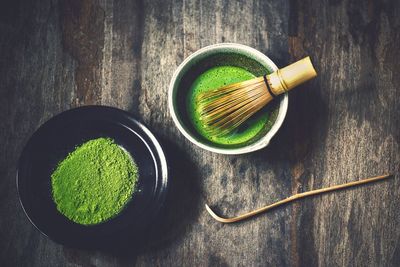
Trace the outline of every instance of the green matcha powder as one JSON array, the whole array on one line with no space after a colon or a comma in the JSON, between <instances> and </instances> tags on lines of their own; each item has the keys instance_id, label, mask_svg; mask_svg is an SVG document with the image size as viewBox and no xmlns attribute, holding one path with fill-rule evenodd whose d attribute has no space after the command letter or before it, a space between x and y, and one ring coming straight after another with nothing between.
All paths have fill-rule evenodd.
<instances>
[{"instance_id":1,"label":"green matcha powder","mask_svg":"<svg viewBox=\"0 0 400 267\"><path fill-rule=\"evenodd\" d=\"M116 216L123 209L130 199L136 188L136 184L138 179L138 168L131 156L111 139L107 138L98 138L84 143L78 147L63 160L58 165L56 169L51 176L52 192L58 211L74 222L85 225L91 225L100 223Z\"/></svg>"}]
</instances>

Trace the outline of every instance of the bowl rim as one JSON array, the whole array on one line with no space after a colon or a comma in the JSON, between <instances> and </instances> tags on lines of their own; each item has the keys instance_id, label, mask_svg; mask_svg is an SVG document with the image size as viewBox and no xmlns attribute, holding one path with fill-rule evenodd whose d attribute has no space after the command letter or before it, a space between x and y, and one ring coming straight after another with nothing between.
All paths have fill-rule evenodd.
<instances>
[{"instance_id":1,"label":"bowl rim","mask_svg":"<svg viewBox=\"0 0 400 267\"><path fill-rule=\"evenodd\" d=\"M180 80L178 81L179 76L187 69L190 64L201 56L210 52L215 53L222 52L228 49L234 52L240 52L244 54L251 54L260 64L270 66L275 72L278 68L274 62L266 55L255 49L246 45L235 43L220 43L211 45L201 48L187 57L176 69L171 79L168 90L168 107L174 123L180 132L190 141L194 144L208 151L221 154L236 155L253 152L261 149L267 146L278 131L284 121L288 107L288 95L286 92L280 100L278 115L272 127L265 135L255 142L238 148L223 148L210 145L200 142L197 140L186 130L178 116L178 112L174 103L174 99Z\"/></svg>"}]
</instances>

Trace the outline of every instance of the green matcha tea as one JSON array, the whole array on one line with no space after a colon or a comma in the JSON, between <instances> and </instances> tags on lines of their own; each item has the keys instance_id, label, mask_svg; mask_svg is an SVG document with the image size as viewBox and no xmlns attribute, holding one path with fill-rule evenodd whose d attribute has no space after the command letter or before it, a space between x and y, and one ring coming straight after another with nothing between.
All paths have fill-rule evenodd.
<instances>
[{"instance_id":1,"label":"green matcha tea","mask_svg":"<svg viewBox=\"0 0 400 267\"><path fill-rule=\"evenodd\" d=\"M267 108L262 110L246 121L246 122L233 132L227 135L219 136L213 136L208 134L200 120L200 114L196 104L196 98L200 93L234 83L243 81L255 78L255 75L248 71L242 68L234 66L216 66L209 69L198 76L193 83L189 91L187 102L187 109L189 118L197 132L207 139L217 144L226 145L236 145L245 143L255 139L259 133L270 129L276 118L277 110L269 111Z\"/></svg>"},{"instance_id":2,"label":"green matcha tea","mask_svg":"<svg viewBox=\"0 0 400 267\"><path fill-rule=\"evenodd\" d=\"M71 220L79 224L88 225L98 224L114 217L121 212L131 198L135 190L138 178L138 168L131 156L111 139L107 138L98 138L86 142L79 146L64 159L60 162L51 176L52 192L58 211Z\"/></svg>"}]
</instances>

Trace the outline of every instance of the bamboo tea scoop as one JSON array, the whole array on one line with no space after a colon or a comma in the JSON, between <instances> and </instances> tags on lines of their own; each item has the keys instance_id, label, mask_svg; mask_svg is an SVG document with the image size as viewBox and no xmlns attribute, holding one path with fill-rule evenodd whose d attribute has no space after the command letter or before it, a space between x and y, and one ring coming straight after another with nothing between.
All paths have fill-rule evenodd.
<instances>
[{"instance_id":1,"label":"bamboo tea scoop","mask_svg":"<svg viewBox=\"0 0 400 267\"><path fill-rule=\"evenodd\" d=\"M374 177L352 182L347 183L309 191L301 193L296 194L284 199L264 207L255 210L241 215L236 217L228 218L223 218L215 214L207 204L205 205L206 209L213 218L218 221L224 223L231 223L241 221L249 218L284 204L303 198L311 196L325 193L333 191L347 188L378 181L392 177L392 175L390 174L383 175Z\"/></svg>"}]
</instances>

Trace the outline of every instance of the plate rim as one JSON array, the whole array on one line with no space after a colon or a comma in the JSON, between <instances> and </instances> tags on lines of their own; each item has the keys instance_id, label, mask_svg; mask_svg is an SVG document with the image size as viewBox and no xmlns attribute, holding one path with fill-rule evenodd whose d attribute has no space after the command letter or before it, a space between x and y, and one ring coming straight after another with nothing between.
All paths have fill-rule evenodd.
<instances>
[{"instance_id":1,"label":"plate rim","mask_svg":"<svg viewBox=\"0 0 400 267\"><path fill-rule=\"evenodd\" d=\"M57 237L52 236L47 233L39 226L34 222L26 208L21 197L20 184L20 172L22 161L34 136L39 134L38 131L56 119L74 112L102 110L102 112L113 112L123 117L136 126L141 132L137 131L130 126L123 123L122 125L137 135L148 148L154 162L157 171L156 175L157 179L154 196L154 203L157 203L156 209L149 213L149 217L150 225L155 223L155 219L159 214L161 209L165 206L169 185L169 167L167 158L163 148L159 141L146 125L135 117L130 112L114 107L102 105L88 105L74 108L63 111L51 117L34 130L25 143L20 153L16 167L16 174L15 178L18 200L26 216L31 224L42 234L48 238L60 244L66 244L70 245L70 243ZM76 241L73 243L81 243L81 239L80 241ZM160 185L156 185L160 179ZM122 123L117 120L118 125ZM147 138L142 137L144 134Z\"/></svg>"}]
</instances>

